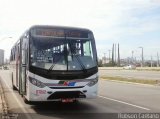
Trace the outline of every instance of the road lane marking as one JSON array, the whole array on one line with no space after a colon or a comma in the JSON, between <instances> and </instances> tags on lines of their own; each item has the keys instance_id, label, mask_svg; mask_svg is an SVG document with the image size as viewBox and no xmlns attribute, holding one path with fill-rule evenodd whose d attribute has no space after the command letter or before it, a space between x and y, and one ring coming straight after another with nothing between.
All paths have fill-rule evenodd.
<instances>
[{"instance_id":1,"label":"road lane marking","mask_svg":"<svg viewBox=\"0 0 160 119\"><path fill-rule=\"evenodd\" d=\"M8 83L7 84L6 80L3 80L6 86L8 87L9 91L13 92L11 93L15 99L19 106L20 107L27 118L28 119L32 119L32 118L24 107L23 105L19 100L13 91L10 87ZM1 77L1 79L2 79L2 78Z\"/></svg>"},{"instance_id":2,"label":"road lane marking","mask_svg":"<svg viewBox=\"0 0 160 119\"><path fill-rule=\"evenodd\" d=\"M109 100L117 102L131 106L135 107L149 111L151 109L147 108L133 104L122 101L110 98L99 95L98 96L98 97Z\"/></svg>"}]
</instances>

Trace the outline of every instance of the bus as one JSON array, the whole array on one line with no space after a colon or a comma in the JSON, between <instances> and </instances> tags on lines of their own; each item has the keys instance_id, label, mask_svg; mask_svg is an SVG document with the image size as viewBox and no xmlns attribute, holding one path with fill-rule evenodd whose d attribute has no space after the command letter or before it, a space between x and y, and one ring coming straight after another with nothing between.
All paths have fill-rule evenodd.
<instances>
[{"instance_id":1,"label":"bus","mask_svg":"<svg viewBox=\"0 0 160 119\"><path fill-rule=\"evenodd\" d=\"M94 36L91 30L83 28L72 27L60 26L36 25L29 28L19 39L14 45L11 50L10 61L11 74L12 86L13 90L18 90L19 94L23 97L25 103L35 102L40 101L65 101L67 102L82 99L94 98L97 96L98 80L98 67L97 54Z\"/></svg>"}]
</instances>

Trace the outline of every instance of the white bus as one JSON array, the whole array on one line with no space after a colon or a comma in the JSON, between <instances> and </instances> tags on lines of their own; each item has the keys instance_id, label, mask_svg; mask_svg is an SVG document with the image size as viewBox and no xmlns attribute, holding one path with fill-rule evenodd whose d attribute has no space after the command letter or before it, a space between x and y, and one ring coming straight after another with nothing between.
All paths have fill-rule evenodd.
<instances>
[{"instance_id":1,"label":"white bus","mask_svg":"<svg viewBox=\"0 0 160 119\"><path fill-rule=\"evenodd\" d=\"M97 96L98 80L98 74L97 55L96 51L95 40L92 31L87 29L68 27L57 26L53 26L37 25L38 26L33 26L23 34L20 38L11 49L10 63L10 67L12 72L12 82L13 90L18 90L23 97L26 103L37 101L71 101L80 99L85 98L94 98Z\"/></svg>"}]
</instances>

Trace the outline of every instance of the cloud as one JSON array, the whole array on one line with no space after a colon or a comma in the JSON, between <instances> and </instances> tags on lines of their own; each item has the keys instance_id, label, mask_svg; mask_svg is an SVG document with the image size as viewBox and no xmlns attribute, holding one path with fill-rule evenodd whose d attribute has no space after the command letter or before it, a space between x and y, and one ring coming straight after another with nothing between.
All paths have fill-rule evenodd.
<instances>
[{"instance_id":1,"label":"cloud","mask_svg":"<svg viewBox=\"0 0 160 119\"><path fill-rule=\"evenodd\" d=\"M125 44L121 50L124 51L133 47L137 47L132 38L137 38L137 39L141 38L143 44L144 40L144 35L149 34L152 36L152 32L156 32L160 31L160 19L159 15L160 3L158 0L66 0L22 0L0 0L0 9L1 7L0 13L1 17L0 22L0 37L5 37L3 36L11 35L17 38L30 26L36 24L42 24L59 25L72 26L85 27L91 29L94 33L96 40L98 52L102 53L106 51L106 49L111 49L113 43L118 43ZM124 56L131 54L125 51ZM1 49L3 47L0 45Z\"/></svg>"}]
</instances>

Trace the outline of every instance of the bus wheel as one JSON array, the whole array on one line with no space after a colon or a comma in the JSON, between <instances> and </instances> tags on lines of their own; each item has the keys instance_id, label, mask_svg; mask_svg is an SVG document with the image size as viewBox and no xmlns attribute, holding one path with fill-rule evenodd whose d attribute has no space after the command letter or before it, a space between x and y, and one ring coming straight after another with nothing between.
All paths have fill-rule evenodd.
<instances>
[{"instance_id":1,"label":"bus wheel","mask_svg":"<svg viewBox=\"0 0 160 119\"><path fill-rule=\"evenodd\" d=\"M30 100L29 102L25 97L24 95L23 98L23 99L26 104L30 104Z\"/></svg>"},{"instance_id":2,"label":"bus wheel","mask_svg":"<svg viewBox=\"0 0 160 119\"><path fill-rule=\"evenodd\" d=\"M18 89L14 86L13 81L13 72L12 74L12 88L13 90L17 90Z\"/></svg>"},{"instance_id":3,"label":"bus wheel","mask_svg":"<svg viewBox=\"0 0 160 119\"><path fill-rule=\"evenodd\" d=\"M17 88L13 85L12 84L12 89L15 90L17 90Z\"/></svg>"}]
</instances>

